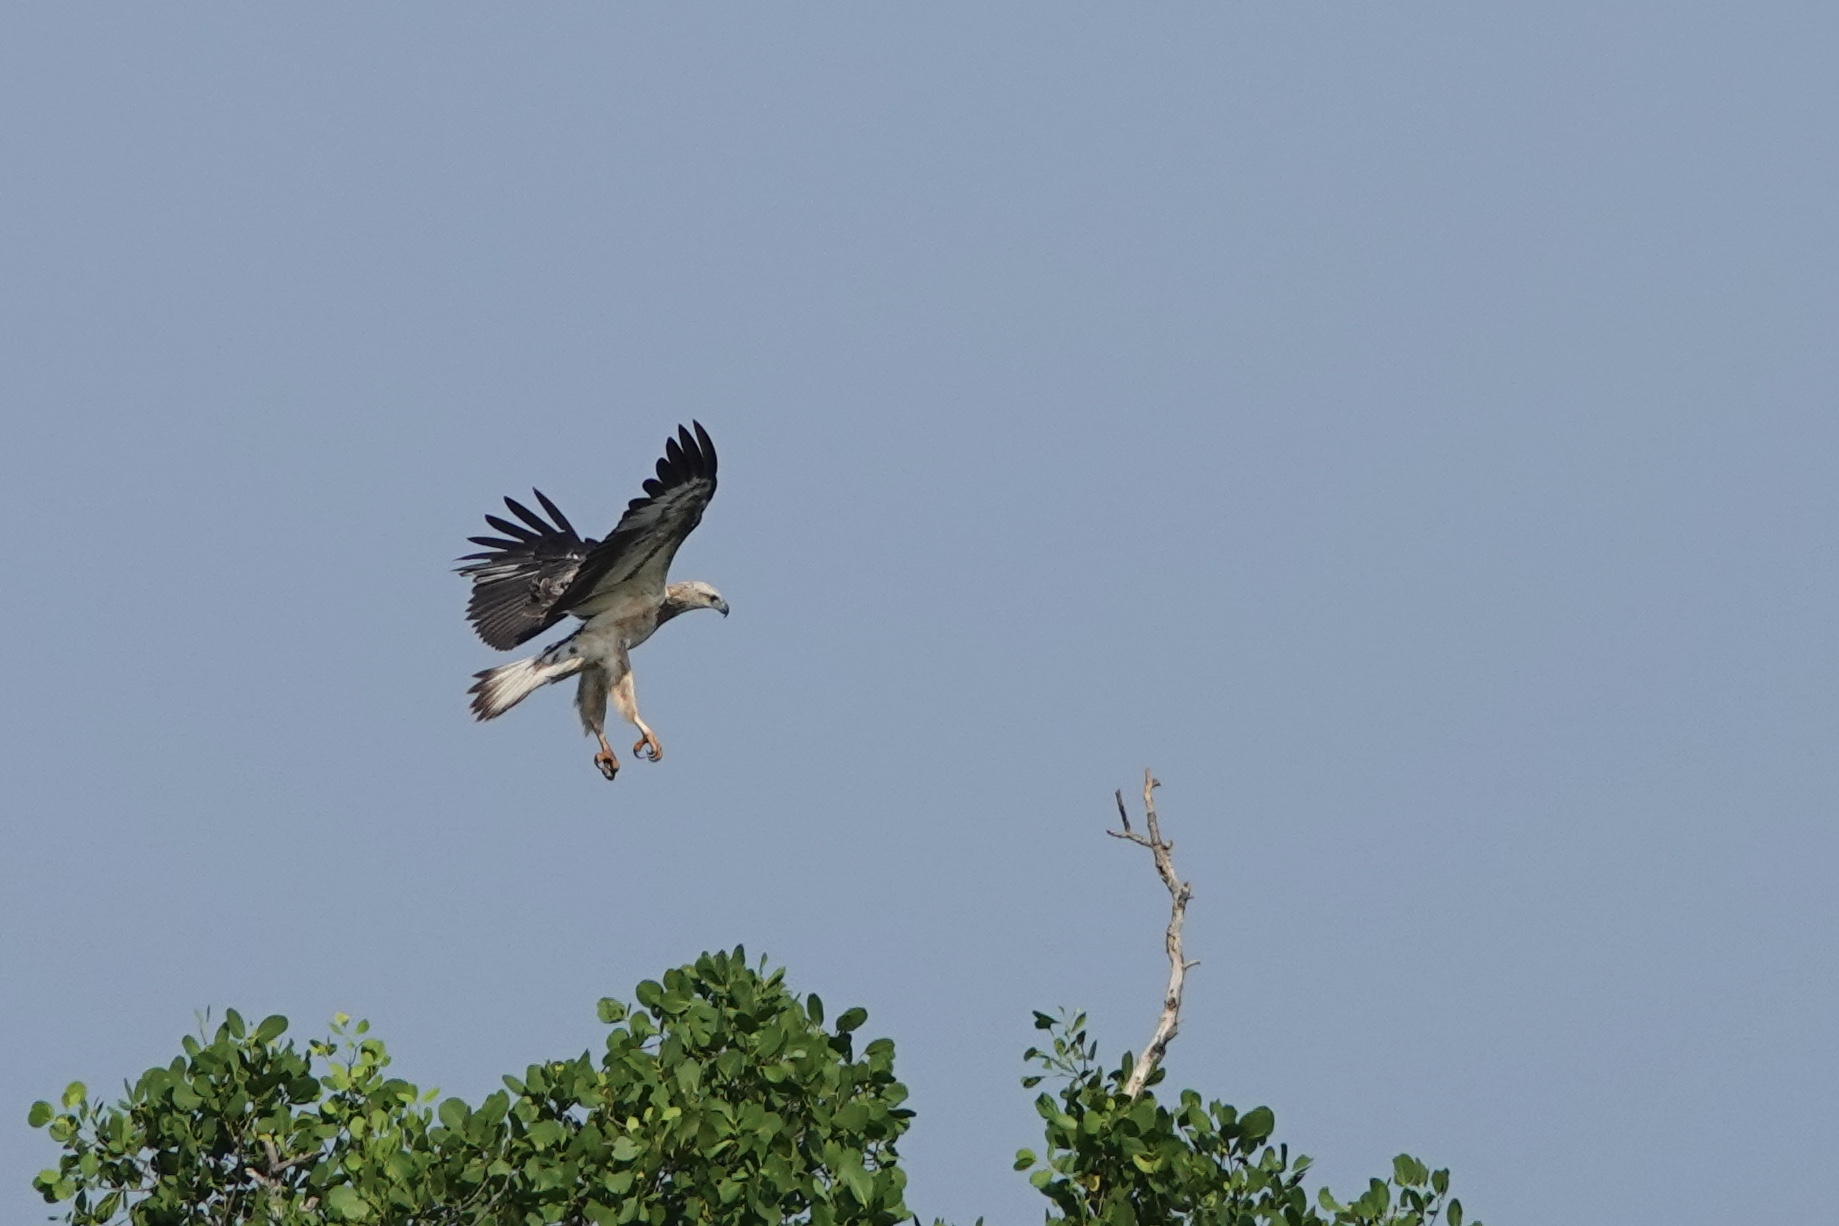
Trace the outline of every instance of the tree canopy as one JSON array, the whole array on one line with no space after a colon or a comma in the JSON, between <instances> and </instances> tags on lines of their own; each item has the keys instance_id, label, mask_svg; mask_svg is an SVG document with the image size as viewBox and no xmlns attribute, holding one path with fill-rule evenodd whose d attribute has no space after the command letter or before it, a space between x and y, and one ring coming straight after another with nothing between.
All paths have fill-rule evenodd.
<instances>
[{"instance_id":1,"label":"tree canopy","mask_svg":"<svg viewBox=\"0 0 1839 1226\"><path fill-rule=\"evenodd\" d=\"M609 1028L601 1052L531 1065L475 1106L387 1075L390 1055L365 1022L335 1016L329 1036L298 1046L280 1015L250 1026L232 1009L212 1032L186 1038L172 1063L145 1071L117 1103L100 1103L72 1082L57 1105L35 1102L28 1119L64 1149L57 1166L37 1175L34 1186L75 1226L317 1226L328 1223L428 1226L884 1226L913 1220L897 1146L911 1119L887 1037L856 1045L867 1011L849 1007L828 1026L821 998L792 992L783 972L735 947L637 984L632 1004L603 997L597 1016ZM1185 1088L1161 1102L1162 1056L1178 1031L1186 970L1181 931L1192 890L1177 874L1154 807L1155 777L1144 773L1144 831L1133 829L1120 792L1118 838L1149 849L1172 907L1164 941L1171 972L1155 1029L1142 1054L1105 1068L1082 1013L1034 1016L1043 1044L1022 1053L1045 1133L1040 1150L1021 1149L1014 1164L1046 1198L1046 1222L1105 1226L1464 1226L1463 1206L1449 1194L1449 1175L1403 1153L1351 1199L1303 1187L1311 1160L1274 1139L1275 1115L1264 1105L1243 1111Z\"/></svg>"},{"instance_id":2,"label":"tree canopy","mask_svg":"<svg viewBox=\"0 0 1839 1226\"><path fill-rule=\"evenodd\" d=\"M813 1226L886 1226L911 1219L897 1145L910 1121L889 1038L856 1043L867 1013L847 1008L828 1024L820 997L791 992L783 973L736 950L712 953L636 986L633 1005L603 998L598 1016L609 1027L601 1052L533 1064L476 1105L424 1092L387 1072L390 1055L364 1022L335 1017L330 1035L299 1047L278 1015L251 1025L231 1010L208 1036L186 1037L171 1064L146 1070L117 1103L100 1103L79 1083L29 1113L64 1152L34 1183L74 1226L201 1226L236 1223L546 1224L809 1223ZM1130 1057L1104 1072L1081 1015L1035 1017L1045 1046L1030 1050L1029 1088L1059 1082L1037 1098L1045 1144L1016 1158L1045 1197L1048 1222L1260 1226L1462 1226L1461 1205L1447 1197L1448 1176L1406 1156L1345 1204L1323 1190L1312 1202L1301 1184L1309 1162L1273 1140L1274 1115L1262 1106L1244 1112L1185 1090L1163 1104L1152 1088L1129 1094Z\"/></svg>"}]
</instances>

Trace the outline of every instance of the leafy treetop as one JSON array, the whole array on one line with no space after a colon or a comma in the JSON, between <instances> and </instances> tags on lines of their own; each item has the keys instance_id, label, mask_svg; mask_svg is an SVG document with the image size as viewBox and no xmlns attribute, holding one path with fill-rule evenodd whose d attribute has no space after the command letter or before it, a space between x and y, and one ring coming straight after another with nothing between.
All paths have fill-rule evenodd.
<instances>
[{"instance_id":1,"label":"leafy treetop","mask_svg":"<svg viewBox=\"0 0 1839 1226\"><path fill-rule=\"evenodd\" d=\"M637 985L638 1009L604 998L598 1014L611 1028L601 1054L533 1065L474 1108L454 1097L442 1101L384 1073L390 1059L364 1023L336 1018L332 1037L298 1051L279 1016L250 1027L232 1010L209 1040L184 1039L184 1055L143 1075L118 1105L95 1104L80 1083L67 1088L59 1109L41 1101L29 1115L66 1149L59 1165L34 1180L48 1202L69 1202L72 1226L359 1222L398 1223L809 1223L813 1226L889 1226L908 1217L895 1144L908 1125L905 1088L894 1078L892 1041L877 1038L857 1053L853 1033L867 1018L863 1009L847 1009L827 1031L820 998L790 993L780 972L751 968L738 946Z\"/></svg>"},{"instance_id":2,"label":"leafy treetop","mask_svg":"<svg viewBox=\"0 0 1839 1226\"><path fill-rule=\"evenodd\" d=\"M846 1009L828 1029L819 997L793 995L779 970L750 966L738 946L637 985L636 1008L605 998L598 1013L609 1028L602 1053L533 1065L475 1107L387 1076L388 1054L363 1021L335 1018L331 1036L298 1050L280 1016L250 1026L232 1010L209 1037L187 1038L172 1064L149 1070L112 1106L94 1102L80 1082L66 1089L60 1105L34 1103L29 1118L65 1150L34 1183L74 1226L308 1226L352 1222L407 1226L668 1224L886 1226L910 1219L896 1147L910 1120L887 1038L855 1047L865 1010ZM1264 1106L1244 1112L1185 1090L1167 1107L1153 1093L1165 1074L1159 1066L1131 1093L1132 1058L1102 1072L1082 1015L1035 1015L1047 1046L1029 1049L1028 1088L1056 1078L1060 1089L1036 1098L1047 1136L1041 1155L1023 1149L1015 1162L1049 1201L1047 1222L1109 1226L1464 1226L1461 1204L1448 1196L1449 1174L1400 1154L1390 1174L1344 1204L1322 1188L1312 1203L1301 1184L1310 1161L1271 1141L1275 1119Z\"/></svg>"}]
</instances>

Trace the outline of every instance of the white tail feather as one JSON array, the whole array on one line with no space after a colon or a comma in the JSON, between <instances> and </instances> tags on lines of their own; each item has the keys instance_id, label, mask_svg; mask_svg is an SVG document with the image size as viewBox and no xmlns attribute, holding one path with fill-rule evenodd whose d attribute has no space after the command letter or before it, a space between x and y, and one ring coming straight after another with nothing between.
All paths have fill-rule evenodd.
<instances>
[{"instance_id":1,"label":"white tail feather","mask_svg":"<svg viewBox=\"0 0 1839 1226\"><path fill-rule=\"evenodd\" d=\"M471 708L477 720L488 720L503 714L532 693L546 685L573 675L583 666L579 655L557 652L558 644L541 654L477 673L475 683L468 692L473 695Z\"/></svg>"}]
</instances>

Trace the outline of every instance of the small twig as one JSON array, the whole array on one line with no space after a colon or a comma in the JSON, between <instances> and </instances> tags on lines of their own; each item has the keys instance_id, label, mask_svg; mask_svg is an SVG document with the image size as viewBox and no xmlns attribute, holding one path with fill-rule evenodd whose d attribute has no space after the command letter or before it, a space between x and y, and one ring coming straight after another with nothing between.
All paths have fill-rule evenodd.
<instances>
[{"instance_id":1,"label":"small twig","mask_svg":"<svg viewBox=\"0 0 1839 1226\"><path fill-rule=\"evenodd\" d=\"M277 1177L292 1168L323 1156L317 1152L304 1153L282 1161L272 1138L264 1136L262 1142L268 1160L267 1175L271 1177Z\"/></svg>"},{"instance_id":2,"label":"small twig","mask_svg":"<svg viewBox=\"0 0 1839 1226\"><path fill-rule=\"evenodd\" d=\"M1124 1089L1131 1100L1138 1097L1178 1031L1186 971L1199 963L1184 959L1181 936L1186 907L1192 895L1190 886L1178 878L1171 859L1172 843L1161 837L1153 792L1160 784L1151 771L1145 770L1143 796L1147 835L1133 831L1119 789L1116 799L1123 831L1106 831L1113 837L1126 840L1151 849L1158 874L1171 897L1171 913L1165 936L1165 947L1171 968L1158 1021L1149 1042L1134 1066Z\"/></svg>"}]
</instances>

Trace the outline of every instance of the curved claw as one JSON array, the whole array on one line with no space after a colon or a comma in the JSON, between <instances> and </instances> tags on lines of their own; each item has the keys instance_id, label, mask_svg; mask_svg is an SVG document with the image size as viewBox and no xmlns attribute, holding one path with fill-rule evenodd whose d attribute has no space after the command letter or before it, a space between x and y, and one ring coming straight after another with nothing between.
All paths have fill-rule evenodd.
<instances>
[{"instance_id":1,"label":"curved claw","mask_svg":"<svg viewBox=\"0 0 1839 1226\"><path fill-rule=\"evenodd\" d=\"M619 765L612 753L604 751L595 755L593 761L605 778L610 781L614 779L619 769Z\"/></svg>"},{"instance_id":2,"label":"curved claw","mask_svg":"<svg viewBox=\"0 0 1839 1226\"><path fill-rule=\"evenodd\" d=\"M637 757L655 762L660 760L662 756L662 747L654 735L647 731L633 747L633 753Z\"/></svg>"}]
</instances>

